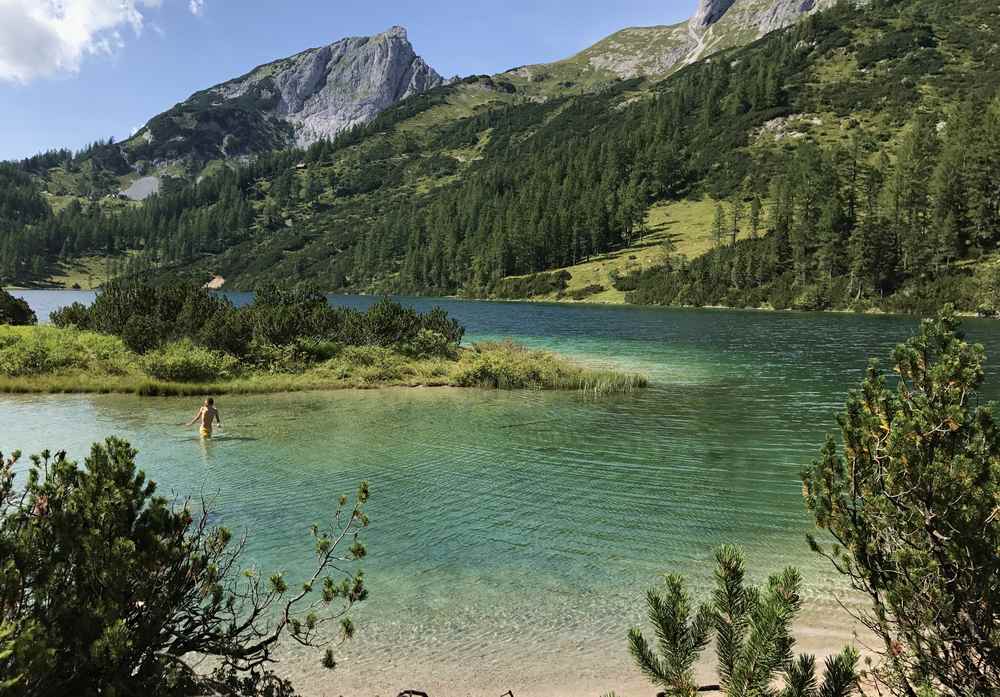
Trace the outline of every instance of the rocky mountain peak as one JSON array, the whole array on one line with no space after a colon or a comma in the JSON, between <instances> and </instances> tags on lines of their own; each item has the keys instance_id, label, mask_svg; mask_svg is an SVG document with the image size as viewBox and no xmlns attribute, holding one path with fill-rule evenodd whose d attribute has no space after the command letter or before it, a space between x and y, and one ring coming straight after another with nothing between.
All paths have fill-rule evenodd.
<instances>
[{"instance_id":1,"label":"rocky mountain peak","mask_svg":"<svg viewBox=\"0 0 1000 697\"><path fill-rule=\"evenodd\" d=\"M405 27L398 25L394 25L383 33L376 36L383 37L394 37L409 41L408 40L408 35L407 30Z\"/></svg>"},{"instance_id":2,"label":"rocky mountain peak","mask_svg":"<svg viewBox=\"0 0 1000 697\"><path fill-rule=\"evenodd\" d=\"M695 28L704 28L716 23L737 0L700 0L699 5L695 13L690 20L690 24Z\"/></svg>"},{"instance_id":3,"label":"rocky mountain peak","mask_svg":"<svg viewBox=\"0 0 1000 697\"><path fill-rule=\"evenodd\" d=\"M403 26L394 26L383 32L369 37L350 37L257 67L245 75L200 92L153 119L126 144L131 159L160 163L186 158L204 161L220 158L237 157L291 145L306 146L373 120L378 114L406 98L444 84L445 80L416 53Z\"/></svg>"},{"instance_id":4,"label":"rocky mountain peak","mask_svg":"<svg viewBox=\"0 0 1000 697\"><path fill-rule=\"evenodd\" d=\"M330 138L351 127L370 121L380 112L405 98L443 84L444 79L416 54L404 27L394 26L384 32L370 37L346 38L323 47L305 51L282 61L259 68L246 77L219 86L215 91L226 99L238 99L254 90L261 90L274 98L270 112L294 125L296 144L305 146L322 138Z\"/></svg>"},{"instance_id":5,"label":"rocky mountain peak","mask_svg":"<svg viewBox=\"0 0 1000 697\"><path fill-rule=\"evenodd\" d=\"M814 11L832 6L837 0L699 0L699 7L688 23L694 31L704 32L713 27L733 32L749 29L754 30L758 37L773 31L795 23L804 16Z\"/></svg>"},{"instance_id":6,"label":"rocky mountain peak","mask_svg":"<svg viewBox=\"0 0 1000 697\"><path fill-rule=\"evenodd\" d=\"M773 31L792 25L811 13L831 7L838 0L698 0L697 8L689 20L675 25L624 29L579 54L593 70L609 72L621 78L646 77L663 77L681 66L692 63L715 53L751 42ZM854 0L859 4L866 0Z\"/></svg>"}]
</instances>

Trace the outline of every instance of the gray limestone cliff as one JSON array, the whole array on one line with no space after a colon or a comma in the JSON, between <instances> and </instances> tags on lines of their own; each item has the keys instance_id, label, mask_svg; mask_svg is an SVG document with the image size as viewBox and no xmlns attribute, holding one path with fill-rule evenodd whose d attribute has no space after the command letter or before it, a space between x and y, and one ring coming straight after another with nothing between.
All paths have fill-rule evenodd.
<instances>
[{"instance_id":1,"label":"gray limestone cliff","mask_svg":"<svg viewBox=\"0 0 1000 697\"><path fill-rule=\"evenodd\" d=\"M696 10L687 22L668 26L624 29L581 53L578 58L586 60L592 69L609 72L622 79L642 76L661 77L684 65L692 63L719 51L747 44L773 31L792 25L811 13L831 7L837 0L699 0Z\"/></svg>"},{"instance_id":2,"label":"gray limestone cliff","mask_svg":"<svg viewBox=\"0 0 1000 697\"><path fill-rule=\"evenodd\" d=\"M757 39L770 32L796 23L803 17L813 12L830 7L835 4L836 0L700 0L699 7L691 21L692 26L701 30L721 29L737 34L753 31Z\"/></svg>"},{"instance_id":3,"label":"gray limestone cliff","mask_svg":"<svg viewBox=\"0 0 1000 697\"><path fill-rule=\"evenodd\" d=\"M736 0L701 0L698 8L690 20L691 26L696 29L707 27L718 21L734 3Z\"/></svg>"},{"instance_id":4,"label":"gray limestone cliff","mask_svg":"<svg viewBox=\"0 0 1000 697\"><path fill-rule=\"evenodd\" d=\"M373 37L347 38L327 46L306 51L279 62L258 69L246 76L213 88L219 96L228 100L237 99L260 88L265 98L273 96L274 100L268 112L294 125L296 144L307 145L321 138L329 138L353 126L369 122L382 111L408 97L442 85L444 79L415 53L404 28L398 26Z\"/></svg>"},{"instance_id":5,"label":"gray limestone cliff","mask_svg":"<svg viewBox=\"0 0 1000 697\"><path fill-rule=\"evenodd\" d=\"M292 145L307 146L323 138L331 138L348 129L370 122L381 112L404 99L445 84L443 78L416 54L403 27L394 27L376 36L348 38L257 67L248 74L202 91L152 119L123 145L123 151L131 163L148 163L154 167L179 160L204 162L214 159L242 157Z\"/></svg>"}]
</instances>

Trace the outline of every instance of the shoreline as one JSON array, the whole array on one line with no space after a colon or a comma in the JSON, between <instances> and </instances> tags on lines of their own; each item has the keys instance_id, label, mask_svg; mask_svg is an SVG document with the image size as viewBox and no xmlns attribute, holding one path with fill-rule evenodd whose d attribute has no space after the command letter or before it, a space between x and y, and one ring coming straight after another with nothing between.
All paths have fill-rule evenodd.
<instances>
[{"instance_id":1,"label":"shoreline","mask_svg":"<svg viewBox=\"0 0 1000 697\"><path fill-rule=\"evenodd\" d=\"M645 304L622 302L577 300L539 297L506 299L502 298L474 298L459 296L444 296L448 299L462 301L538 304L562 306L583 306L609 308L623 308L698 311L710 310L767 314L805 315L810 314L913 318L920 319L925 315L900 312L893 312L877 308L870 308L862 311L845 309L803 310L792 308L777 309L772 307L738 307L722 305L679 305ZM988 320L1000 319L1000 316L992 317L982 315L974 311L964 310L956 310L956 316L966 318ZM344 295L356 295L348 293Z\"/></svg>"},{"instance_id":2,"label":"shoreline","mask_svg":"<svg viewBox=\"0 0 1000 697\"><path fill-rule=\"evenodd\" d=\"M290 364L270 362L242 362L230 355L204 349L182 341L149 353L138 355L116 337L100 333L47 326L1 327L0 332L0 394L133 394L146 397L292 393L308 391L367 390L394 387L438 387L572 391L599 395L631 392L648 387L648 378L642 374L586 365L556 353L528 349L510 342L485 342L424 355L374 345L336 346L327 357L308 360L288 356Z\"/></svg>"},{"instance_id":3,"label":"shoreline","mask_svg":"<svg viewBox=\"0 0 1000 697\"><path fill-rule=\"evenodd\" d=\"M79 374L54 374L34 377L14 377L0 376L0 394L63 394L86 395L107 394L134 395L142 397L184 397L210 395L245 395L290 394L307 392L366 391L386 389L438 389L442 388L469 389L477 386L459 386L447 381L388 381L376 383L341 381L322 381L294 380L302 375L288 375L289 380L266 381L262 384L257 377L241 378L229 381L206 383L148 380L95 380L91 382Z\"/></svg>"},{"instance_id":4,"label":"shoreline","mask_svg":"<svg viewBox=\"0 0 1000 697\"><path fill-rule=\"evenodd\" d=\"M554 644L545 643L544 655L533 655L530 637L505 643L499 653L489 650L472 650L460 660L448 660L431 648L418 648L404 660L383 661L381 657L366 657L364 635L360 634L358 647L349 650L333 673L321 672L315 664L315 656L294 653L282 656L276 667L281 675L290 678L302 697L390 697L405 689L419 689L434 697L467 697L471 695L498 695L510 689L516 697L596 697L614 692L621 697L651 696L661 691L642 674L628 653L627 631L624 626L604 637L563 636ZM821 667L826 657L838 653L848 644L860 651L862 662L867 655L874 657L862 626L850 619L842 609L832 614L817 609L802 615L794 628L794 654L813 654ZM718 684L717 661L713 645L708 645L695 667L696 677L702 685ZM707 696L721 692L705 692ZM650 627L643 626L648 635Z\"/></svg>"},{"instance_id":5,"label":"shoreline","mask_svg":"<svg viewBox=\"0 0 1000 697\"><path fill-rule=\"evenodd\" d=\"M923 318L922 314L889 311L878 308L870 308L863 310L837 309L805 310L790 308L778 309L766 306L756 307L738 307L722 305L678 305L646 304L611 301L591 301L587 299L577 300L570 298L543 297L537 296L525 298L471 297L456 295L419 295L405 296L389 294L393 298L408 297L426 299L438 298L458 301L496 303L522 303L542 305L674 310L715 310L737 312L787 314L794 315L809 314L900 317L905 318ZM4 290L18 292L97 292L100 287L86 288L70 288L63 286L38 286L34 287L4 286ZM387 294L364 292L354 292L341 290L323 290L327 295L364 298L377 297ZM970 310L956 310L956 317L989 320L1000 320L1000 315L995 317L985 316ZM254 292L237 289L218 288L213 290L224 293L228 292L239 293Z\"/></svg>"},{"instance_id":6,"label":"shoreline","mask_svg":"<svg viewBox=\"0 0 1000 697\"><path fill-rule=\"evenodd\" d=\"M410 390L430 389L483 390L489 391L526 389L531 390L578 392L598 395L629 392L648 387L647 377L633 373L614 373L620 377L620 385L600 386L601 376L587 378L587 368L578 378L564 385L551 384L517 385L462 384L447 378L426 380L417 378L367 382L363 380L331 380L315 379L307 375L274 376L270 379L257 376L226 381L205 383L126 378L92 378L80 373L48 374L29 377L0 375L0 394L21 395L100 395L104 394L133 395L141 397L187 397L213 395L247 395L292 394L310 392L372 391L394 389Z\"/></svg>"}]
</instances>

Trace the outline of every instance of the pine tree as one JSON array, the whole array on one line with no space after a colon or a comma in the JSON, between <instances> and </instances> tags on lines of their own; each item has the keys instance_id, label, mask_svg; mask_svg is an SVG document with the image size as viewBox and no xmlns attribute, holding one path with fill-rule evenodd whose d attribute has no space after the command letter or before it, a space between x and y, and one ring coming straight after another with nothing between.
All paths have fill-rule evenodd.
<instances>
[{"instance_id":1,"label":"pine tree","mask_svg":"<svg viewBox=\"0 0 1000 697\"><path fill-rule=\"evenodd\" d=\"M658 638L656 649L645 639L640 629L634 629L629 633L630 651L641 671L669 697L693 697L700 692L716 690L729 697L775 694L781 697L845 697L858 691L858 654L850 647L827 660L825 674L817 692L816 659L808 655L793 656L792 624L802 605L800 594L801 578L796 570L790 568L770 578L765 589L745 585L745 564L742 554L733 547L722 547L716 554L715 588L710 601L694 609L682 578L676 575L667 575L662 591L650 590L647 594L648 615ZM701 686L696 682L693 669L714 634L720 684ZM780 675L786 684L780 692L772 692L771 686Z\"/></svg>"},{"instance_id":2,"label":"pine tree","mask_svg":"<svg viewBox=\"0 0 1000 697\"><path fill-rule=\"evenodd\" d=\"M868 600L871 608L859 617L882 643L884 660L873 675L894 694L915 697L931 693L956 697L998 695L1000 671L1000 558L995 551L1000 547L1000 429L989 406L981 406L978 391L984 380L982 347L966 344L950 309L935 321L925 320L918 335L896 349L892 357L897 379L891 384L873 362L859 391L850 396L845 413L839 419L843 448L830 437L820 457L804 474L806 501L819 526L833 535L835 547L810 541Z\"/></svg>"},{"instance_id":3,"label":"pine tree","mask_svg":"<svg viewBox=\"0 0 1000 697\"><path fill-rule=\"evenodd\" d=\"M744 213L744 203L738 194L733 196L730 205L730 211L731 227L730 231L731 237L731 245L735 247Z\"/></svg>"},{"instance_id":4,"label":"pine tree","mask_svg":"<svg viewBox=\"0 0 1000 697\"><path fill-rule=\"evenodd\" d=\"M712 229L712 239L715 246L720 247L727 236L727 228L725 212L721 203L716 205Z\"/></svg>"},{"instance_id":5,"label":"pine tree","mask_svg":"<svg viewBox=\"0 0 1000 697\"><path fill-rule=\"evenodd\" d=\"M970 180L974 175L970 170L974 168L974 148L969 148L972 135L980 130L981 111L972 101L956 109L946 125L941 151L931 182L931 193L934 203L934 224L939 233L934 246L934 268L939 270L953 259L965 256L972 245L970 206L971 201Z\"/></svg>"},{"instance_id":6,"label":"pine tree","mask_svg":"<svg viewBox=\"0 0 1000 697\"><path fill-rule=\"evenodd\" d=\"M18 674L27 678L12 686L12 694L21 697L100 694L195 695L223 693L292 695L291 685L261 667L271 662L277 644L284 636L306 647L322 647L355 634L347 611L368 596L361 573L351 568L367 554L358 536L368 524L363 508L369 494L363 483L353 503L342 497L330 529L311 528L310 546L315 565L303 584L291 584L280 572L267 576L252 568L241 571L243 544L224 529L209 526L209 511L194 514L186 507L173 507L135 467L136 451L123 441L113 438L93 446L83 468L60 453L43 452L29 464L24 484L14 487L19 455L0 459L0 550L6 564L0 582L2 596L17 601L5 603L0 616L0 683ZM333 668L333 651L327 647L322 663ZM41 549L59 550L59 554L38 554ZM214 665L206 671L204 661L209 656Z\"/></svg>"},{"instance_id":7,"label":"pine tree","mask_svg":"<svg viewBox=\"0 0 1000 697\"><path fill-rule=\"evenodd\" d=\"M1000 94L986 108L978 130L973 132L974 140L968 146L971 152L969 196L970 195L971 222L975 232L976 243L984 250L991 250L1000 238L1000 178L1000 116Z\"/></svg>"},{"instance_id":8,"label":"pine tree","mask_svg":"<svg viewBox=\"0 0 1000 697\"><path fill-rule=\"evenodd\" d=\"M759 194L754 190L751 199L749 217L751 239L757 239L762 221L762 202Z\"/></svg>"},{"instance_id":9,"label":"pine tree","mask_svg":"<svg viewBox=\"0 0 1000 697\"><path fill-rule=\"evenodd\" d=\"M0 325L33 325L37 322L37 318L34 312L25 300L14 297L0 286Z\"/></svg>"},{"instance_id":10,"label":"pine tree","mask_svg":"<svg viewBox=\"0 0 1000 697\"><path fill-rule=\"evenodd\" d=\"M938 149L938 140L935 125L928 115L920 114L911 129L906 132L896 154L896 162L887 184L890 213L898 243L898 250L904 272L912 273L927 266L932 255L933 238L930 232L931 212L930 186Z\"/></svg>"}]
</instances>

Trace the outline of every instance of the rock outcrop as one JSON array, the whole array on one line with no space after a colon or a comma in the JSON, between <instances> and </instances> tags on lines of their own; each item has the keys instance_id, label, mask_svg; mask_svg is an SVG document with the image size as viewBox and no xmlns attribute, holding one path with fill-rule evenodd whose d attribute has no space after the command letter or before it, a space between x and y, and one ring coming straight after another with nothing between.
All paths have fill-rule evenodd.
<instances>
[{"instance_id":1,"label":"rock outcrop","mask_svg":"<svg viewBox=\"0 0 1000 697\"><path fill-rule=\"evenodd\" d=\"M837 0L700 0L697 10L687 22L675 25L643 28L631 28L620 31L579 54L595 70L609 72L624 79L641 76L662 77L681 66L692 63L716 52L748 43L776 30L793 24L809 14L832 6Z\"/></svg>"},{"instance_id":2,"label":"rock outcrop","mask_svg":"<svg viewBox=\"0 0 1000 697\"><path fill-rule=\"evenodd\" d=\"M205 162L214 159L237 158L291 145L307 146L323 138L331 138L353 126L368 123L384 110L406 98L444 84L444 79L416 54L404 28L396 26L376 36L348 38L258 67L245 75L200 92L153 119L124 144L123 150L132 164L144 161L154 166L183 159Z\"/></svg>"},{"instance_id":3,"label":"rock outcrop","mask_svg":"<svg viewBox=\"0 0 1000 697\"><path fill-rule=\"evenodd\" d=\"M718 21L734 3L737 0L701 0L698 8L695 13L689 21L689 24L696 29L708 27Z\"/></svg>"},{"instance_id":4,"label":"rock outcrop","mask_svg":"<svg viewBox=\"0 0 1000 697\"><path fill-rule=\"evenodd\" d=\"M257 90L275 98L269 113L294 124L296 144L307 145L322 138L330 138L351 127L369 122L382 111L409 96L427 91L444 83L443 78L415 53L404 28L396 26L381 34L371 37L348 38L324 47L305 51L285 60L259 68L243 78L212 88L222 99L235 100Z\"/></svg>"},{"instance_id":5,"label":"rock outcrop","mask_svg":"<svg viewBox=\"0 0 1000 697\"><path fill-rule=\"evenodd\" d=\"M691 23L701 17L705 18L700 26L706 31L721 34L717 38L724 41L726 33L736 36L749 30L754 31L754 38L759 38L772 31L792 25L808 14L834 5L837 0L701 0L700 6Z\"/></svg>"}]
</instances>

